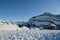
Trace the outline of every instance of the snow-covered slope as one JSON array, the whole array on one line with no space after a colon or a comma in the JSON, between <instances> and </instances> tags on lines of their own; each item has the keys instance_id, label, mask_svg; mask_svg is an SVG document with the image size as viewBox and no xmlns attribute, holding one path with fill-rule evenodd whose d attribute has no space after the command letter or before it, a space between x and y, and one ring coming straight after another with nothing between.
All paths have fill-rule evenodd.
<instances>
[{"instance_id":1,"label":"snow-covered slope","mask_svg":"<svg viewBox=\"0 0 60 40\"><path fill-rule=\"evenodd\" d=\"M9 22L1 20L0 21L0 30L18 30L16 29L20 30L20 29L16 24Z\"/></svg>"},{"instance_id":2,"label":"snow-covered slope","mask_svg":"<svg viewBox=\"0 0 60 40\"><path fill-rule=\"evenodd\" d=\"M36 16L35 16L29 19L31 20L28 21L30 25L30 27L43 27L43 29L60 29L59 25L60 27L60 16L51 14L51 13L46 12L46 13ZM56 26L53 26L54 24ZM51 25L52 23L53 25Z\"/></svg>"},{"instance_id":3,"label":"snow-covered slope","mask_svg":"<svg viewBox=\"0 0 60 40\"><path fill-rule=\"evenodd\" d=\"M28 29L20 30L8 31L3 30L5 31L2 31L0 29L0 40L60 40L60 30L40 30L36 28L35 29L34 28L27 30Z\"/></svg>"}]
</instances>

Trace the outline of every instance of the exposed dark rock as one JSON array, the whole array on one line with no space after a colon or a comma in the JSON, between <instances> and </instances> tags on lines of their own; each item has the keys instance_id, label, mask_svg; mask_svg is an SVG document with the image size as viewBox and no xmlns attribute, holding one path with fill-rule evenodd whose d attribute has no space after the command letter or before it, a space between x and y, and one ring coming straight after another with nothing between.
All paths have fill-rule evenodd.
<instances>
[{"instance_id":1,"label":"exposed dark rock","mask_svg":"<svg viewBox=\"0 0 60 40\"><path fill-rule=\"evenodd\" d=\"M35 16L31 18L30 19L28 22L30 25L30 27L34 28L35 27L46 29L57 29L55 30L60 29L60 16L58 15L54 15L48 12L46 12L40 15L36 16ZM51 24L52 24L52 25L51 26Z\"/></svg>"},{"instance_id":2,"label":"exposed dark rock","mask_svg":"<svg viewBox=\"0 0 60 40\"><path fill-rule=\"evenodd\" d=\"M34 28L45 29L49 29L53 30L53 29L57 30L60 29L60 15L54 15L48 12L46 12L40 15L36 16L35 16L31 18L30 18L28 22L17 22L17 25L20 27L25 26L29 28Z\"/></svg>"}]
</instances>

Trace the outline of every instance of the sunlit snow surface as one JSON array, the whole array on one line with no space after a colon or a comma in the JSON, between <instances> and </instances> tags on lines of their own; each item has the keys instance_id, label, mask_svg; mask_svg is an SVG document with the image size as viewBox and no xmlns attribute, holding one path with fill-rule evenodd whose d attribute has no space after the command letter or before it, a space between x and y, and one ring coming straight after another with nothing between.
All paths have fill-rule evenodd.
<instances>
[{"instance_id":1,"label":"sunlit snow surface","mask_svg":"<svg viewBox=\"0 0 60 40\"><path fill-rule=\"evenodd\" d=\"M3 30L0 30L0 40L60 40L60 30L45 30L33 29L25 29L21 30L16 30L12 31L14 30L11 31L7 30L9 31L5 30L7 31Z\"/></svg>"}]
</instances>

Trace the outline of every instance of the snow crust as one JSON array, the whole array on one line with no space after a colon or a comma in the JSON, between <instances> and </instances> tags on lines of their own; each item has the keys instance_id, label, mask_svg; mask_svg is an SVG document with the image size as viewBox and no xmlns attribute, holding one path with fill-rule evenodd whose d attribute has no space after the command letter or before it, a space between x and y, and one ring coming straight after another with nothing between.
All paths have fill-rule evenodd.
<instances>
[{"instance_id":1,"label":"snow crust","mask_svg":"<svg viewBox=\"0 0 60 40\"><path fill-rule=\"evenodd\" d=\"M0 40L60 40L60 30L40 30L37 28L31 28L33 29L29 29L17 30L12 30L14 31L10 30L8 30L4 31L6 30L1 30L0 33Z\"/></svg>"}]
</instances>

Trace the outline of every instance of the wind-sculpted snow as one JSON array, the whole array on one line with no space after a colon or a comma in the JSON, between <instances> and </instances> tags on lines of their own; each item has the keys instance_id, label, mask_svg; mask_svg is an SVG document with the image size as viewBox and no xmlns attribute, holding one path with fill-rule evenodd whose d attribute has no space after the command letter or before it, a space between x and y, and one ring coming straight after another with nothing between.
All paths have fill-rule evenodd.
<instances>
[{"instance_id":1,"label":"wind-sculpted snow","mask_svg":"<svg viewBox=\"0 0 60 40\"><path fill-rule=\"evenodd\" d=\"M25 28L24 30L20 30L10 31L5 30L7 31L1 30L0 33L0 40L60 40L60 30L45 30L33 29L28 29L26 30Z\"/></svg>"}]
</instances>

